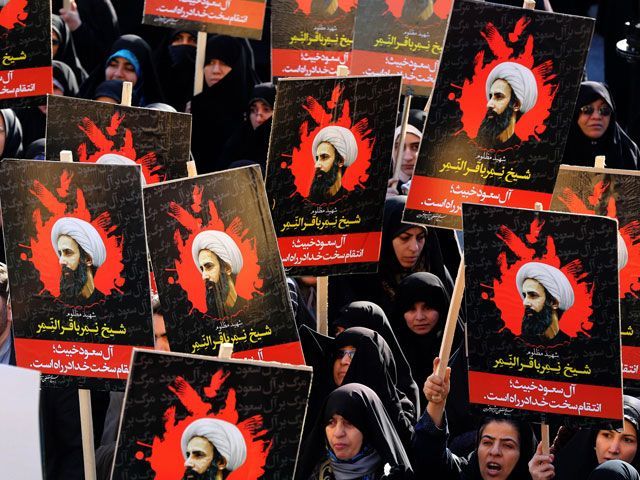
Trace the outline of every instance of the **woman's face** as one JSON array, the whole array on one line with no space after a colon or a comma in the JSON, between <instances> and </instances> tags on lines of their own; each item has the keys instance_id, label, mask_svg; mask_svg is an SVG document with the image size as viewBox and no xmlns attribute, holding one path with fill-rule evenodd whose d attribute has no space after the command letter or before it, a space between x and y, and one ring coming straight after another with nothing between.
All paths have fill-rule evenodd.
<instances>
[{"instance_id":1,"label":"woman's face","mask_svg":"<svg viewBox=\"0 0 640 480\"><path fill-rule=\"evenodd\" d=\"M105 71L105 80L119 80L131 82L134 87L138 78L133 64L132 64L126 59L122 57L114 57L109 63Z\"/></svg>"},{"instance_id":2,"label":"woman's face","mask_svg":"<svg viewBox=\"0 0 640 480\"><path fill-rule=\"evenodd\" d=\"M439 318L439 312L425 303L424 301L419 301L414 303L411 309L407 310L404 314L404 318L409 329L417 335L425 335L431 332L438 322Z\"/></svg>"},{"instance_id":3,"label":"woman's face","mask_svg":"<svg viewBox=\"0 0 640 480\"><path fill-rule=\"evenodd\" d=\"M52 58L54 58L58 51L60 46L60 39L57 33L57 32L52 29L51 35L52 43Z\"/></svg>"},{"instance_id":4,"label":"woman's face","mask_svg":"<svg viewBox=\"0 0 640 480\"><path fill-rule=\"evenodd\" d=\"M393 239L392 243L395 254L398 261L403 268L413 268L418 261L425 245L426 239L426 232L424 228L420 227L411 227Z\"/></svg>"},{"instance_id":5,"label":"woman's face","mask_svg":"<svg viewBox=\"0 0 640 480\"><path fill-rule=\"evenodd\" d=\"M272 117L273 113L272 109L269 105L264 102L260 100L256 100L251 104L250 109L250 114L249 116L251 125L254 130L265 122Z\"/></svg>"},{"instance_id":6,"label":"woman's face","mask_svg":"<svg viewBox=\"0 0 640 480\"><path fill-rule=\"evenodd\" d=\"M603 136L609 126L612 112L611 108L604 99L600 98L595 101L581 107L577 122L584 135L595 140Z\"/></svg>"},{"instance_id":7,"label":"woman's face","mask_svg":"<svg viewBox=\"0 0 640 480\"><path fill-rule=\"evenodd\" d=\"M349 368L351 362L356 351L356 348L350 345L349 345L342 348L336 352L336 356L334 360L333 371L333 376L334 382L337 386L341 386L345 376Z\"/></svg>"},{"instance_id":8,"label":"woman's face","mask_svg":"<svg viewBox=\"0 0 640 480\"><path fill-rule=\"evenodd\" d=\"M218 59L212 59L204 68L204 77L208 88L217 83L225 77L232 69L231 67L224 62Z\"/></svg>"},{"instance_id":9,"label":"woman's face","mask_svg":"<svg viewBox=\"0 0 640 480\"><path fill-rule=\"evenodd\" d=\"M192 34L188 32L178 32L173 38L171 42L171 46L180 45L184 45L197 46L197 41L196 37Z\"/></svg>"},{"instance_id":10,"label":"woman's face","mask_svg":"<svg viewBox=\"0 0 640 480\"><path fill-rule=\"evenodd\" d=\"M363 440L363 436L362 432L345 418L335 413L326 425L325 430L327 441L331 449L337 458L341 460L348 460L356 456L362 448Z\"/></svg>"},{"instance_id":11,"label":"woman's face","mask_svg":"<svg viewBox=\"0 0 640 480\"><path fill-rule=\"evenodd\" d=\"M514 469L520 457L520 440L518 431L512 423L501 421L491 421L483 429L479 440L478 451L478 459L482 480L503 480L507 479Z\"/></svg>"},{"instance_id":12,"label":"woman's face","mask_svg":"<svg viewBox=\"0 0 640 480\"><path fill-rule=\"evenodd\" d=\"M5 116L0 113L0 158L2 158L6 141L6 126L4 117Z\"/></svg>"},{"instance_id":13,"label":"woman's face","mask_svg":"<svg viewBox=\"0 0 640 480\"><path fill-rule=\"evenodd\" d=\"M638 443L636 431L634 427L629 421L625 420L623 431L611 430L600 430L597 435L595 449L598 462L600 464L608 460L617 459L631 463L635 457Z\"/></svg>"}]
</instances>

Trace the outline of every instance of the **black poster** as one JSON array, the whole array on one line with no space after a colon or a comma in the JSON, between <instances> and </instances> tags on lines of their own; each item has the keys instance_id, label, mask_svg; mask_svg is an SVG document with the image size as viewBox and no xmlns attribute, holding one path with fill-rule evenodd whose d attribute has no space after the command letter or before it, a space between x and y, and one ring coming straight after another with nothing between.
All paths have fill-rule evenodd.
<instances>
[{"instance_id":1,"label":"black poster","mask_svg":"<svg viewBox=\"0 0 640 480\"><path fill-rule=\"evenodd\" d=\"M234 357L300 364L304 363L281 261L279 255L260 171L257 167L246 167L148 187L144 191L149 250L172 350L190 353L217 355L221 343L234 343Z\"/></svg>"},{"instance_id":2,"label":"black poster","mask_svg":"<svg viewBox=\"0 0 640 480\"><path fill-rule=\"evenodd\" d=\"M0 3L0 108L10 108L45 105L45 95L52 92L51 9L50 0L6 0Z\"/></svg>"},{"instance_id":3,"label":"black poster","mask_svg":"<svg viewBox=\"0 0 640 480\"><path fill-rule=\"evenodd\" d=\"M640 290L640 176L635 172L620 170L606 170L562 165L556 182L552 204L552 210L559 211L606 216L618 220L619 230L617 239L618 247L618 257L623 369L623 376L626 386L640 387L640 303L638 297Z\"/></svg>"},{"instance_id":4,"label":"black poster","mask_svg":"<svg viewBox=\"0 0 640 480\"><path fill-rule=\"evenodd\" d=\"M573 113L574 106L593 29L593 19L497 5L487 2L460 0L454 4L432 101L424 138L408 196L404 221L460 229L462 202L525 208L533 208L535 202L542 202L544 208L548 208Z\"/></svg>"},{"instance_id":5,"label":"black poster","mask_svg":"<svg viewBox=\"0 0 640 480\"><path fill-rule=\"evenodd\" d=\"M531 420L556 417L569 423L600 428L615 421L619 425L622 417L621 360L617 265L617 221L602 217L465 204L463 210L466 273L467 337L470 402L492 406L482 411L507 410Z\"/></svg>"},{"instance_id":6,"label":"black poster","mask_svg":"<svg viewBox=\"0 0 640 480\"><path fill-rule=\"evenodd\" d=\"M57 96L49 96L46 137L46 159L57 160L61 150L72 150L75 161L85 163L99 163L129 165L137 164L141 166L144 184L149 184L186 177L187 173L186 163L190 157L191 116L187 114L161 111L136 107L128 107L100 102Z\"/></svg>"},{"instance_id":7,"label":"black poster","mask_svg":"<svg viewBox=\"0 0 640 480\"><path fill-rule=\"evenodd\" d=\"M384 199L390 170L395 123L401 80L400 76L317 79L286 79L279 82L267 167L267 190L283 264L292 275L319 275L376 272L379 257Z\"/></svg>"},{"instance_id":8,"label":"black poster","mask_svg":"<svg viewBox=\"0 0 640 480\"><path fill-rule=\"evenodd\" d=\"M9 277L17 366L40 370L44 385L62 386L71 385L112 390L123 389L129 370L129 362L133 346L153 347L148 264L146 251L140 168L40 161L4 160L0 169L3 181L0 187L5 248Z\"/></svg>"},{"instance_id":9,"label":"black poster","mask_svg":"<svg viewBox=\"0 0 640 480\"><path fill-rule=\"evenodd\" d=\"M222 478L230 480L258 479L289 480L293 478L296 459L308 399L312 373L310 367L294 367L254 361L224 360L201 356L141 351L135 350L132 362L132 372L128 385L112 475L112 479L139 478L162 480L173 480L181 478L217 478L218 466L213 460L213 448L226 462L220 462ZM190 453L198 447L206 454L199 457Z\"/></svg>"}]
</instances>

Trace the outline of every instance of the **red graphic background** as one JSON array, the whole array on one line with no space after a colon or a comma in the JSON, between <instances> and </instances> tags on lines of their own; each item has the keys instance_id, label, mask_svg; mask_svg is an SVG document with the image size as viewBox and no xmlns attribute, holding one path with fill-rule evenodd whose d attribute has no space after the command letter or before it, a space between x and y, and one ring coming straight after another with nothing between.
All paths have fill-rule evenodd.
<instances>
[{"instance_id":1,"label":"red graphic background","mask_svg":"<svg viewBox=\"0 0 640 480\"><path fill-rule=\"evenodd\" d=\"M485 64L485 51L478 52L474 59L474 72L472 78L464 81L462 87L452 84L453 87L462 91L457 99L453 92L449 94L449 99L458 101L462 114L462 129L456 135L463 131L471 138L476 138L480 126L487 110L486 81L492 69L499 64L508 61L520 64L531 70L536 80L538 92L537 102L533 108L522 115L515 125L515 134L523 141L527 141L532 137L537 141L547 128L544 123L549 116L551 107L559 86L553 82L557 78L553 71L553 60L547 60L534 67L534 34L527 37L523 52L517 56L509 44L513 44L521 38L530 22L526 17L522 17L517 22L512 32L508 34L506 40L490 21L479 34L486 40L491 53L496 58Z\"/></svg>"},{"instance_id":2,"label":"red graphic background","mask_svg":"<svg viewBox=\"0 0 640 480\"><path fill-rule=\"evenodd\" d=\"M375 141L371 136L368 119L364 118L352 125L350 100L346 99L341 103L344 86L338 84L333 89L330 100L326 102L326 109L318 100L309 95L302 107L311 116L310 120L305 120L300 127L300 144L298 148L293 147L291 166L282 161L281 168L290 169L298 192L304 197L308 197L315 170L315 161L312 146L314 138L321 129L330 125L336 125L350 129L354 136L358 147L358 154L356 159L346 170L342 180L342 185L346 190L351 191L357 186L364 186L368 178L367 170L370 165L372 152ZM312 119L316 126L312 127L311 121Z\"/></svg>"},{"instance_id":3,"label":"red graphic background","mask_svg":"<svg viewBox=\"0 0 640 480\"><path fill-rule=\"evenodd\" d=\"M190 232L185 242L181 237L180 229L176 229L173 240L179 251L179 256L175 263L175 271L178 278L169 277L169 283L177 282L186 291L188 298L196 309L203 313L207 312L205 285L200 271L193 261L192 252L193 241L199 232L206 230L216 230L225 232L232 238L239 248L243 258L243 267L237 275L235 283L237 294L247 300L252 299L255 294L262 295L263 280L260 276L261 268L259 264L255 237L249 237L249 230L244 227L240 217L235 217L227 227L218 215L215 204L210 199L207 203L211 219L205 226L197 215L201 213L204 189L196 185L193 190L192 196L193 202L187 209L175 202L170 202L168 215L175 219Z\"/></svg>"},{"instance_id":4,"label":"red graphic background","mask_svg":"<svg viewBox=\"0 0 640 480\"><path fill-rule=\"evenodd\" d=\"M85 133L91 145L86 142L79 145L77 151L80 162L95 163L102 155L110 153L121 155L130 159L141 166L141 170L147 184L157 183L165 180L165 176L159 172L163 168L158 164L155 152L151 152L139 157L134 146L134 140L130 128L120 127L127 115L115 111L103 132L89 117L83 118L82 123L78 125L79 129ZM119 149L116 145L116 140L123 145ZM94 153L88 153L90 149Z\"/></svg>"},{"instance_id":5,"label":"red graphic background","mask_svg":"<svg viewBox=\"0 0 640 480\"><path fill-rule=\"evenodd\" d=\"M442 19L446 19L449 14L453 0L435 0L433 6L433 14ZM388 12L392 14L396 18L400 18L402 14L402 10L405 2L405 0L384 0L388 8Z\"/></svg>"},{"instance_id":6,"label":"red graphic background","mask_svg":"<svg viewBox=\"0 0 640 480\"><path fill-rule=\"evenodd\" d=\"M236 390L229 387L225 405L220 411L214 411L212 403L208 403L192 386L181 377L177 377L168 388L188 411L188 416L181 420L176 420L176 406L169 407L164 414L164 426L165 432L162 437L154 437L151 447L151 454L146 458L142 450L136 453L136 459L147 461L156 474L155 480L174 480L182 477L185 469L181 448L181 436L188 425L195 420L201 418L214 418L224 420L236 425L242 434L247 445L247 455L245 463L227 477L230 480L258 479L264 472L264 467L272 442L263 438L268 432L262 428L263 420L261 415L255 415L238 423L239 416L236 407ZM230 374L220 370L213 375L209 386L204 388L204 396L213 400ZM150 446L138 441L139 446Z\"/></svg>"},{"instance_id":7,"label":"red graphic background","mask_svg":"<svg viewBox=\"0 0 640 480\"><path fill-rule=\"evenodd\" d=\"M28 0L10 0L4 7L0 7L0 26L8 30L13 30L16 25L25 26L27 25L23 22L27 19L28 15L26 10L28 5Z\"/></svg>"},{"instance_id":8,"label":"red graphic background","mask_svg":"<svg viewBox=\"0 0 640 480\"><path fill-rule=\"evenodd\" d=\"M637 298L640 291L640 220L633 220L623 226L619 226L619 232L626 246L628 254L628 261L624 268L619 271L619 286L620 298L624 298L627 293ZM557 198L567 207L569 212L596 215L595 208L600 202L604 195L610 195L606 204L606 217L617 219L617 209L615 196L610 194L612 184L608 181L600 181L594 185L592 194L587 197L588 206L572 189L567 186Z\"/></svg>"},{"instance_id":9,"label":"red graphic background","mask_svg":"<svg viewBox=\"0 0 640 480\"><path fill-rule=\"evenodd\" d=\"M346 13L357 7L357 0L338 0L338 9ZM310 15L311 11L311 6L312 0L296 0L298 7L295 12L301 12L306 15Z\"/></svg>"},{"instance_id":10,"label":"red graphic background","mask_svg":"<svg viewBox=\"0 0 640 480\"><path fill-rule=\"evenodd\" d=\"M123 293L121 289L125 281L123 274L124 266L122 260L122 237L114 235L117 226L112 225L110 214L106 211L99 214L92 220L82 189L76 187L76 207L72 210L67 210L71 207L63 200L67 199L72 188L73 173L64 170L60 178L59 186L53 194L39 181L35 179L31 193L39 199L45 209L36 208L31 217L37 232L35 238L31 238L29 244L23 246L31 251L30 256L26 253L21 254L22 260L31 262L39 273L40 279L45 286L39 294L48 291L54 296L59 296L61 269L57 255L51 243L51 233L53 226L58 219L64 217L73 217L86 221L95 227L106 247L107 255L105 262L98 268L94 280L95 287L106 295L116 292ZM47 220L42 219L49 215Z\"/></svg>"},{"instance_id":11,"label":"red graphic background","mask_svg":"<svg viewBox=\"0 0 640 480\"><path fill-rule=\"evenodd\" d=\"M491 299L502 313L501 317L505 324L505 328L509 330L515 335L520 335L524 310L521 293L516 285L516 275L521 266L528 262L535 261L547 264L557 268L563 272L569 281L573 290L575 299L573 306L565 311L560 320L562 330L570 337L574 337L580 332L588 335L592 325L590 318L592 313L592 305L593 285L585 280L586 274L580 260L576 259L561 267L556 251L555 243L551 235L540 239L540 235L544 222L534 218L531 224L529 232L523 240L516 235L506 226L501 226L497 235L514 254L518 259L515 263L508 265L506 251L501 252L497 261L500 271L500 278L495 278L492 285L493 295ZM546 251L542 256L537 256L533 246L541 242L545 242ZM489 295L485 293L482 298L489 299Z\"/></svg>"}]
</instances>

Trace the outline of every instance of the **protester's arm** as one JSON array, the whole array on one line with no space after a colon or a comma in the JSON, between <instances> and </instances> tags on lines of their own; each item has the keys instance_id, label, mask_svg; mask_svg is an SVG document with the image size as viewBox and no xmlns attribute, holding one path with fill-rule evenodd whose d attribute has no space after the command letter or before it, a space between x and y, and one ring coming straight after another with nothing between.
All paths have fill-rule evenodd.
<instances>
[{"instance_id":1,"label":"protester's arm","mask_svg":"<svg viewBox=\"0 0 640 480\"><path fill-rule=\"evenodd\" d=\"M433 373L427 379L423 389L426 399L428 400L427 411L433 422L438 428L442 427L444 412L446 404L446 400L450 390L450 380L451 368L447 367L444 379L436 373L440 363L439 357L436 357L433 362Z\"/></svg>"},{"instance_id":2,"label":"protester's arm","mask_svg":"<svg viewBox=\"0 0 640 480\"><path fill-rule=\"evenodd\" d=\"M542 454L542 443L539 443L535 454L529 462L528 465L532 480L549 480L555 477L555 469L552 463L554 458L553 454Z\"/></svg>"}]
</instances>

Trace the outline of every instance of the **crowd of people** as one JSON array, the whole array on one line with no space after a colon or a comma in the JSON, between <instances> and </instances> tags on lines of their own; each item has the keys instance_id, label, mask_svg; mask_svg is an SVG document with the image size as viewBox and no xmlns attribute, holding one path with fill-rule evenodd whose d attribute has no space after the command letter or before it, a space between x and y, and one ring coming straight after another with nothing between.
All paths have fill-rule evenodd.
<instances>
[{"instance_id":1,"label":"crowd of people","mask_svg":"<svg viewBox=\"0 0 640 480\"><path fill-rule=\"evenodd\" d=\"M624 430L559 429L550 454L543 453L530 424L506 417L477 418L469 405L464 348L464 318L458 318L451 359L445 375L438 375L438 354L454 284L451 273L461 260L452 232L402 223L402 216L425 125L425 113L417 109L411 112L404 145L400 145L400 126L394 133L394 159L402 164L396 169L390 158L389 186L385 203L379 270L376 274L332 277L329 286L329 336L317 333L315 321L316 286L314 277L291 278L288 282L305 357L314 374L296 474L297 479L520 479L637 479L640 460L637 454L640 400L629 395L624 398ZM219 171L239 165L258 164L265 173L276 88L269 77L269 40L253 41L212 34L207 40L202 92L193 96L197 32L179 29L171 30L139 25L141 1L77 0L67 10L55 4L52 22L54 94L120 104L123 81L133 83L133 105L193 114L191 149L199 173ZM638 169L640 151L633 138L626 133L615 105L623 103L605 84L585 80L581 85L562 163L592 166L595 155L605 155L609 168ZM46 479L84 479L77 393L70 389L43 392L42 403ZM46 104L38 107L0 110L0 158L44 159ZM123 396L95 392L92 397L99 477L108 479ZM14 364L6 267L0 266L0 363ZM169 350L160 303L154 299L154 327L158 350ZM557 10L583 14L583 2L558 2ZM632 115L624 115L629 131L634 131Z\"/></svg>"}]
</instances>

